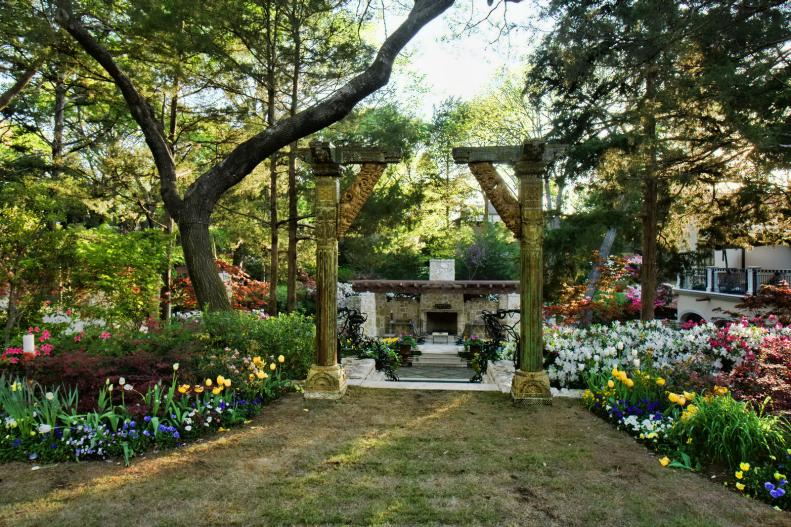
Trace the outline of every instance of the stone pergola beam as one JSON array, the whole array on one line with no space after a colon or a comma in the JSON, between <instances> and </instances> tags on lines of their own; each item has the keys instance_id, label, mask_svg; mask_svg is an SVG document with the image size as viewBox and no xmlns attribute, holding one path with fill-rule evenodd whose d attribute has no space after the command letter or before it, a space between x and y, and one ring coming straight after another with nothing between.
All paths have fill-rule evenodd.
<instances>
[{"instance_id":1,"label":"stone pergola beam","mask_svg":"<svg viewBox=\"0 0 791 527\"><path fill-rule=\"evenodd\" d=\"M394 163L400 161L400 154L397 150L366 147L332 148L329 143L312 142L309 149L298 150L299 157L311 164L316 179L315 198L315 229L317 261L316 281L317 285L316 301L317 305L316 324L316 361L309 370L304 393L306 399L338 399L346 392L346 379L342 368L337 359L337 298L338 242L356 217L388 163ZM340 199L340 186L341 168L342 164L362 164L362 169L344 195L344 200Z\"/></svg>"},{"instance_id":2,"label":"stone pergola beam","mask_svg":"<svg viewBox=\"0 0 791 527\"><path fill-rule=\"evenodd\" d=\"M347 190L344 191L339 206L337 236L339 240L343 237L359 213L361 209L370 196L376 184L387 166L385 162L369 162L367 161L362 163L361 169Z\"/></svg>"},{"instance_id":3,"label":"stone pergola beam","mask_svg":"<svg viewBox=\"0 0 791 527\"><path fill-rule=\"evenodd\" d=\"M519 203L496 170L492 162L484 161L475 161L469 163L469 168L491 202L498 214L505 224L518 240L521 235L521 226L519 208Z\"/></svg>"}]
</instances>

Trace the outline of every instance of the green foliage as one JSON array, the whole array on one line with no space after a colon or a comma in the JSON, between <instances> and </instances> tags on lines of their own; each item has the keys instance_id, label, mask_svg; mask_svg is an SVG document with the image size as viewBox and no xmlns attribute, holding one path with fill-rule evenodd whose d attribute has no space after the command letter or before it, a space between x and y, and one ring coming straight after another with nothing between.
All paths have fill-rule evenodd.
<instances>
[{"instance_id":1,"label":"green foliage","mask_svg":"<svg viewBox=\"0 0 791 527\"><path fill-rule=\"evenodd\" d=\"M103 226L97 229L79 231L76 238L76 258L79 264L73 271L73 284L82 291L82 310L89 315L116 321L132 321L137 323L156 313L161 285L161 277L166 261L166 250L167 238L161 231L151 230L137 232L123 233L109 226Z\"/></svg>"},{"instance_id":2,"label":"green foliage","mask_svg":"<svg viewBox=\"0 0 791 527\"><path fill-rule=\"evenodd\" d=\"M457 278L464 280L514 280L519 278L519 245L505 226L501 223L487 223L473 230L473 238L470 244L458 244L456 250Z\"/></svg>"},{"instance_id":3,"label":"green foliage","mask_svg":"<svg viewBox=\"0 0 791 527\"><path fill-rule=\"evenodd\" d=\"M735 400L731 394L712 397L696 397L673 427L672 437L689 452L699 459L720 464L735 470L741 461L765 462L770 456L784 454L791 436L791 429L788 422L777 416L764 415L763 408L754 408L748 403ZM690 410L690 406L697 410Z\"/></svg>"},{"instance_id":4,"label":"green foliage","mask_svg":"<svg viewBox=\"0 0 791 527\"><path fill-rule=\"evenodd\" d=\"M284 314L264 319L251 314L240 312L229 312L225 313L204 313L202 322L212 348L221 350L225 348L234 349L251 354L272 357L283 355L286 359L284 370L289 378L302 379L306 377L311 364L315 359L315 326L312 318L298 313Z\"/></svg>"}]
</instances>

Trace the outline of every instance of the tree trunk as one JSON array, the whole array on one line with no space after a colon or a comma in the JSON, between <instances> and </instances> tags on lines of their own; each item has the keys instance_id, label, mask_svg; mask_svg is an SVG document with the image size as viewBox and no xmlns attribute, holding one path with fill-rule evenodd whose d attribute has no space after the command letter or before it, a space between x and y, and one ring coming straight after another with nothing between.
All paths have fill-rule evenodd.
<instances>
[{"instance_id":1,"label":"tree trunk","mask_svg":"<svg viewBox=\"0 0 791 527\"><path fill-rule=\"evenodd\" d=\"M277 295L277 291L279 268L279 241L278 222L277 199L277 169L275 156L270 157L270 224L271 234L270 241L271 245L270 250L270 290L268 311L270 315L274 316L278 314Z\"/></svg>"},{"instance_id":2,"label":"tree trunk","mask_svg":"<svg viewBox=\"0 0 791 527\"><path fill-rule=\"evenodd\" d=\"M597 285L601 274L601 264L607 260L612 249L618 228L614 227L610 227L605 234L598 253L599 261L594 263L588 277L588 283L585 294L585 297L592 300L594 297L597 289ZM584 325L589 326L592 322L592 310L588 310L585 314Z\"/></svg>"},{"instance_id":3,"label":"tree trunk","mask_svg":"<svg viewBox=\"0 0 791 527\"><path fill-rule=\"evenodd\" d=\"M212 242L209 230L209 221L210 213L195 214L185 219L181 219L178 223L185 260L200 309L214 311L231 309L225 286L219 276L212 252Z\"/></svg>"},{"instance_id":4,"label":"tree trunk","mask_svg":"<svg viewBox=\"0 0 791 527\"><path fill-rule=\"evenodd\" d=\"M646 76L646 88L644 116L644 133L647 146L645 153L645 168L643 192L644 208L642 222L643 226L641 281L641 321L653 320L655 315L655 307L657 268L657 209L658 205L656 171L657 157L655 105L655 85L656 71L651 67Z\"/></svg>"},{"instance_id":5,"label":"tree trunk","mask_svg":"<svg viewBox=\"0 0 791 527\"><path fill-rule=\"evenodd\" d=\"M52 175L53 179L58 179L60 175L62 166L63 146L64 120L66 97L65 75L62 64L57 64L57 68L54 92L54 108L53 139L51 149L53 166L52 171Z\"/></svg>"},{"instance_id":6,"label":"tree trunk","mask_svg":"<svg viewBox=\"0 0 791 527\"><path fill-rule=\"evenodd\" d=\"M297 258L297 247L298 213L297 206L298 199L296 177L296 159L297 141L290 144L288 163L288 244L287 267L287 311L292 313L296 308ZM296 116L298 105L298 91L300 76L301 48L300 25L296 20L292 22L294 45L294 55L292 76L290 117Z\"/></svg>"},{"instance_id":7,"label":"tree trunk","mask_svg":"<svg viewBox=\"0 0 791 527\"><path fill-rule=\"evenodd\" d=\"M164 231L168 238L166 253L165 269L162 275L162 285L160 297L160 316L162 321L169 322L172 316L172 273L174 246L175 241L173 236L174 228L174 222L169 212L165 208L165 224ZM177 113L179 86L179 75L175 75L174 82L173 91L170 103L170 109L168 135L168 142L170 146L171 152L175 152L175 144L177 121Z\"/></svg>"},{"instance_id":8,"label":"tree trunk","mask_svg":"<svg viewBox=\"0 0 791 527\"><path fill-rule=\"evenodd\" d=\"M277 204L278 193L277 184L277 151L269 158L270 166L270 191L269 198L270 220L270 289L268 310L270 315L274 316L278 314L277 294L279 259L278 213ZM276 103L276 88L278 28L279 9L275 7L273 20L269 6L265 9L266 23L267 55L268 62L267 89L267 123L270 127L274 126L276 119L275 107Z\"/></svg>"}]
</instances>

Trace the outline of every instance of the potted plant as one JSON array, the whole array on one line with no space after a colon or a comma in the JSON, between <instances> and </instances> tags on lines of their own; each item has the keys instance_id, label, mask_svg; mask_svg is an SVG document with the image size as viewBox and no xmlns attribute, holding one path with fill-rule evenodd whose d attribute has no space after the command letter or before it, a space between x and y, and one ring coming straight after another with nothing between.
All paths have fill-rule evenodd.
<instances>
[{"instance_id":1,"label":"potted plant","mask_svg":"<svg viewBox=\"0 0 791 527\"><path fill-rule=\"evenodd\" d=\"M481 354L480 353L482 349L483 340L476 335L472 335L467 339L465 340L464 345L469 351L471 355Z\"/></svg>"},{"instance_id":2,"label":"potted plant","mask_svg":"<svg viewBox=\"0 0 791 527\"><path fill-rule=\"evenodd\" d=\"M416 347L417 343L414 337L410 335L402 335L397 342L399 354L401 358L401 363L406 366L412 366L412 362L413 348Z\"/></svg>"}]
</instances>

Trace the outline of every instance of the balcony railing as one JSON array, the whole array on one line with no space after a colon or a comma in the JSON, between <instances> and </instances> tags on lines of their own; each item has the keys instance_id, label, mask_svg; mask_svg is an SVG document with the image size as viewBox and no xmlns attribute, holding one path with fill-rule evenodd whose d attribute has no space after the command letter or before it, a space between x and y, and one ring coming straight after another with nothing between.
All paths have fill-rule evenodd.
<instances>
[{"instance_id":1,"label":"balcony railing","mask_svg":"<svg viewBox=\"0 0 791 527\"><path fill-rule=\"evenodd\" d=\"M775 285L783 281L791 282L791 269L772 270L752 267L746 269L713 267L696 267L684 269L677 277L676 289L696 291L701 291L742 296L756 292L764 285L769 284Z\"/></svg>"}]
</instances>

